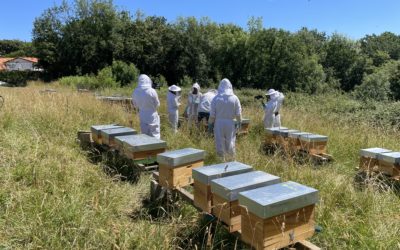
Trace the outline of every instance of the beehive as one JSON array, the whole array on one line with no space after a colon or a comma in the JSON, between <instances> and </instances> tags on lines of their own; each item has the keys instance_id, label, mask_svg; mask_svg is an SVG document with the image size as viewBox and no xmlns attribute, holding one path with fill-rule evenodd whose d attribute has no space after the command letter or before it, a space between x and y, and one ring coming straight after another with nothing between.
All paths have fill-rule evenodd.
<instances>
[{"instance_id":1,"label":"beehive","mask_svg":"<svg viewBox=\"0 0 400 250\"><path fill-rule=\"evenodd\" d=\"M369 171L367 172L374 171L374 169L377 171L378 165L378 154L391 152L391 150L380 148L368 148L366 149L361 149L360 152L360 162L359 166L360 170Z\"/></svg>"},{"instance_id":2,"label":"beehive","mask_svg":"<svg viewBox=\"0 0 400 250\"><path fill-rule=\"evenodd\" d=\"M192 173L192 169L197 168L203 166L204 161L205 151L197 149L189 148L183 149L162 153L157 155L157 161L159 164L159 181L161 185L165 187L174 189L178 187L182 187L187 186L193 183Z\"/></svg>"},{"instance_id":3,"label":"beehive","mask_svg":"<svg viewBox=\"0 0 400 250\"><path fill-rule=\"evenodd\" d=\"M137 131L131 128L125 127L121 127L123 128L114 128L101 130L101 133L102 143L111 147L115 147L116 145L115 137L120 136L134 135L137 134Z\"/></svg>"},{"instance_id":4,"label":"beehive","mask_svg":"<svg viewBox=\"0 0 400 250\"><path fill-rule=\"evenodd\" d=\"M244 191L261 187L275 184L280 182L280 178L261 171L254 171L246 173L231 176L217 179L211 181L211 187L213 207L212 213L227 225L230 232L234 232L240 230L241 226L241 220L240 216L241 212L238 201L238 193Z\"/></svg>"},{"instance_id":5,"label":"beehive","mask_svg":"<svg viewBox=\"0 0 400 250\"><path fill-rule=\"evenodd\" d=\"M289 136L288 138L289 133L301 132L299 130L289 129L285 129L283 130L278 130L278 134L277 139L278 144L287 152L289 151Z\"/></svg>"},{"instance_id":6,"label":"beehive","mask_svg":"<svg viewBox=\"0 0 400 250\"><path fill-rule=\"evenodd\" d=\"M268 145L272 145L278 143L278 138L280 131L287 130L289 129L285 127L274 127L272 128L265 128L265 144Z\"/></svg>"},{"instance_id":7,"label":"beehive","mask_svg":"<svg viewBox=\"0 0 400 250\"><path fill-rule=\"evenodd\" d=\"M305 135L311 135L311 133L305 132L289 132L288 135L288 142L290 151L295 152L299 151L302 147L302 144L300 140L300 136Z\"/></svg>"},{"instance_id":8,"label":"beehive","mask_svg":"<svg viewBox=\"0 0 400 250\"><path fill-rule=\"evenodd\" d=\"M241 209L241 236L243 241L249 244L256 249L278 249L286 247L299 241L304 240L310 237L314 234L315 227L314 214L315 205L318 201L318 191L312 188L290 181L289 182L281 183L238 193L239 195L239 202Z\"/></svg>"},{"instance_id":9,"label":"beehive","mask_svg":"<svg viewBox=\"0 0 400 250\"><path fill-rule=\"evenodd\" d=\"M388 152L384 153L380 153L377 155L379 168L378 171L392 177L395 177L397 180L400 176L400 152Z\"/></svg>"},{"instance_id":10,"label":"beehive","mask_svg":"<svg viewBox=\"0 0 400 250\"><path fill-rule=\"evenodd\" d=\"M124 126L121 126L113 124L109 124L107 125L95 125L91 126L91 129L92 139L95 143L102 144L101 130L115 128L121 128Z\"/></svg>"},{"instance_id":11,"label":"beehive","mask_svg":"<svg viewBox=\"0 0 400 250\"><path fill-rule=\"evenodd\" d=\"M249 133L250 123L250 119L245 118L241 120L241 123L240 130L236 132L239 134L245 134ZM238 122L237 123L236 119L235 121L236 127Z\"/></svg>"},{"instance_id":12,"label":"beehive","mask_svg":"<svg viewBox=\"0 0 400 250\"><path fill-rule=\"evenodd\" d=\"M312 134L308 135L302 135L300 136L300 140L302 148L302 150L304 150L310 154L323 154L327 153L327 144L328 138L329 137L321 135Z\"/></svg>"},{"instance_id":13,"label":"beehive","mask_svg":"<svg viewBox=\"0 0 400 250\"><path fill-rule=\"evenodd\" d=\"M128 137L123 140L123 151L127 158L134 160L148 160L152 159L156 160L157 154L165 152L166 148L166 142L156 138L143 134L135 134L137 135L132 135Z\"/></svg>"},{"instance_id":14,"label":"beehive","mask_svg":"<svg viewBox=\"0 0 400 250\"><path fill-rule=\"evenodd\" d=\"M211 213L212 205L212 196L210 182L215 179L229 176L243 173L252 171L254 169L250 166L236 161L234 162L230 162L224 163L198 168L192 170L192 174L194 181L194 205L200 208L206 212Z\"/></svg>"}]
</instances>

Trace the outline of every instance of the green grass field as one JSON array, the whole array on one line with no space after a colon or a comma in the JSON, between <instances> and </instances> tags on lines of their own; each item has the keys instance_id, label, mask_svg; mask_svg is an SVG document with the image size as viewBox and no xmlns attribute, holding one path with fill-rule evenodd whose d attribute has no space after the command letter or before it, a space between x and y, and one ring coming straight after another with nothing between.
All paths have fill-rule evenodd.
<instances>
[{"instance_id":1,"label":"green grass field","mask_svg":"<svg viewBox=\"0 0 400 250\"><path fill-rule=\"evenodd\" d=\"M154 216L154 207L144 202L149 196L149 185L150 175L142 174L137 181L122 181L120 176L111 174L107 169L106 160L93 162L76 142L76 132L81 129L87 130L94 124L120 123L127 126L133 118L133 127L138 129L138 119L117 106L111 106L96 100L92 94L78 94L75 90L55 86L57 93L39 93L46 86L34 84L24 88L2 88L0 92L5 98L5 104L0 113L0 249L159 249L204 248L205 233L204 224L195 209L183 202L178 202L170 209L165 210L163 216ZM391 128L373 126L361 118L356 120L348 119L339 112L327 113L328 108L337 107L345 97L332 95L320 98L305 98L299 94L288 95L287 104L282 113L282 121L284 126L329 136L328 152L334 156L336 162L317 168L308 163L300 164L279 154L265 155L259 150L263 139L262 110L252 97L258 92L254 90L242 90L237 93L242 101L244 117L252 119L251 133L237 140L237 160L269 173L280 176L284 181L291 180L316 188L320 191L320 202L317 207L316 221L324 230L309 240L324 249L400 249L399 237L400 231L400 198L392 189L378 190L372 185L361 190L354 187L353 181L358 163L359 149L367 147L384 147L394 150L400 150L399 140L400 132ZM184 129L174 137L162 116L162 138L167 141L169 149L192 147L207 150L206 163L217 163L213 140L195 132ZM211 249L232 249L237 242L220 227L213 239ZM165 90L160 94L162 105L159 114L165 114Z\"/></svg>"}]
</instances>

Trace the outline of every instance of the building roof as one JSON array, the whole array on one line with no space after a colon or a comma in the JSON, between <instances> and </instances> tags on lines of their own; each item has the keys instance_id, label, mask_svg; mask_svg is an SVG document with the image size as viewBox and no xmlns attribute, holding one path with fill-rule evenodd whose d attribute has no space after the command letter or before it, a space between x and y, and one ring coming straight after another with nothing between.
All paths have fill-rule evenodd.
<instances>
[{"instance_id":1,"label":"building roof","mask_svg":"<svg viewBox=\"0 0 400 250\"><path fill-rule=\"evenodd\" d=\"M4 70L6 69L5 66L5 62L12 60L14 58L4 58L0 57L0 70Z\"/></svg>"},{"instance_id":2,"label":"building roof","mask_svg":"<svg viewBox=\"0 0 400 250\"><path fill-rule=\"evenodd\" d=\"M6 69L5 65L6 63L16 59L21 59L34 63L38 63L38 58L32 57L24 57L8 58L4 58L0 57L0 70L4 70Z\"/></svg>"}]
</instances>

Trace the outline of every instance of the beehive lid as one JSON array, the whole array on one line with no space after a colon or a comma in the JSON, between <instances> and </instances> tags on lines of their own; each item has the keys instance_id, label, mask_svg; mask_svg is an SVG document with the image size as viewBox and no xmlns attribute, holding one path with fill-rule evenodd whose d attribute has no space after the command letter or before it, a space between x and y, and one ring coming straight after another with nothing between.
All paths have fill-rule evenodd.
<instances>
[{"instance_id":1,"label":"beehive lid","mask_svg":"<svg viewBox=\"0 0 400 250\"><path fill-rule=\"evenodd\" d=\"M155 150L159 149L166 148L166 142L150 136L143 134L137 134L125 139L123 143L124 143L124 147L128 148L130 151L135 152L147 151L151 150Z\"/></svg>"},{"instance_id":2,"label":"beehive lid","mask_svg":"<svg viewBox=\"0 0 400 250\"><path fill-rule=\"evenodd\" d=\"M360 155L365 157L376 158L377 158L378 154L392 152L391 150L380 148L368 148L366 149L361 149L360 151Z\"/></svg>"},{"instance_id":3,"label":"beehive lid","mask_svg":"<svg viewBox=\"0 0 400 250\"><path fill-rule=\"evenodd\" d=\"M198 168L192 170L192 173L193 179L207 185L210 185L211 180L224 177L240 174L252 171L254 169L250 166L239 162L233 161L235 162L230 162L212 165Z\"/></svg>"},{"instance_id":4,"label":"beehive lid","mask_svg":"<svg viewBox=\"0 0 400 250\"><path fill-rule=\"evenodd\" d=\"M289 132L288 135L289 138L300 138L300 136L305 135L311 135L311 133L307 132Z\"/></svg>"},{"instance_id":5,"label":"beehive lid","mask_svg":"<svg viewBox=\"0 0 400 250\"><path fill-rule=\"evenodd\" d=\"M101 134L102 136L107 138L108 137L112 137L128 135L133 135L137 134L137 131L131 128L126 127L123 127L119 128L113 128L101 130Z\"/></svg>"},{"instance_id":6,"label":"beehive lid","mask_svg":"<svg viewBox=\"0 0 400 250\"><path fill-rule=\"evenodd\" d=\"M107 125L95 125L91 126L91 131L92 133L96 133L98 135L100 134L101 130L109 129L114 128L121 128L124 126L120 126L115 124L109 124Z\"/></svg>"},{"instance_id":7,"label":"beehive lid","mask_svg":"<svg viewBox=\"0 0 400 250\"><path fill-rule=\"evenodd\" d=\"M185 164L194 162L202 160L204 160L205 155L205 151L203 150L196 149L192 148L186 148L184 149L177 150L173 151L170 151L163 153L157 155L157 162L166 166L173 167L179 166Z\"/></svg>"},{"instance_id":8,"label":"beehive lid","mask_svg":"<svg viewBox=\"0 0 400 250\"><path fill-rule=\"evenodd\" d=\"M115 138L115 142L116 144L121 146L122 147L124 143L124 141L129 140L131 138L132 138L133 135L125 135L123 136L116 136Z\"/></svg>"},{"instance_id":9,"label":"beehive lid","mask_svg":"<svg viewBox=\"0 0 400 250\"><path fill-rule=\"evenodd\" d=\"M291 181L268 186L267 186L239 193L239 204L247 207L248 211L263 219L269 218L281 214L295 210L318 202L318 190Z\"/></svg>"},{"instance_id":10,"label":"beehive lid","mask_svg":"<svg viewBox=\"0 0 400 250\"><path fill-rule=\"evenodd\" d=\"M300 140L310 142L319 142L328 141L328 136L313 134L303 134L305 135L300 135Z\"/></svg>"},{"instance_id":11,"label":"beehive lid","mask_svg":"<svg viewBox=\"0 0 400 250\"><path fill-rule=\"evenodd\" d=\"M287 130L280 130L279 133L282 137L288 137L289 132L290 133L292 133L301 132L298 130L289 129Z\"/></svg>"},{"instance_id":12,"label":"beehive lid","mask_svg":"<svg viewBox=\"0 0 400 250\"><path fill-rule=\"evenodd\" d=\"M244 118L242 118L241 123L242 124L249 124L250 123L250 119ZM235 119L234 118L235 124L237 124L237 120Z\"/></svg>"},{"instance_id":13,"label":"beehive lid","mask_svg":"<svg viewBox=\"0 0 400 250\"><path fill-rule=\"evenodd\" d=\"M276 135L280 133L280 131L287 130L289 129L285 127L273 127L271 128L266 128L265 131L266 133Z\"/></svg>"},{"instance_id":14,"label":"beehive lid","mask_svg":"<svg viewBox=\"0 0 400 250\"><path fill-rule=\"evenodd\" d=\"M231 176L212 180L211 183L211 192L215 193L226 200L233 201L238 199L238 193L244 191L278 183L280 182L280 177L275 176L261 171L253 171L251 172L245 173Z\"/></svg>"},{"instance_id":15,"label":"beehive lid","mask_svg":"<svg viewBox=\"0 0 400 250\"><path fill-rule=\"evenodd\" d=\"M379 153L377 156L378 159L383 161L395 164L400 164L400 152L388 152L384 153Z\"/></svg>"}]
</instances>

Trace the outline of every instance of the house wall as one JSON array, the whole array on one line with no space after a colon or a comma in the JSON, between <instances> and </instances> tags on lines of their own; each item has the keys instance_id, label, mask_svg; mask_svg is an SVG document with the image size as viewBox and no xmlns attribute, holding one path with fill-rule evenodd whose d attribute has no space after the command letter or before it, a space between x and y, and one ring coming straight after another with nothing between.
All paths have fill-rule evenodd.
<instances>
[{"instance_id":1,"label":"house wall","mask_svg":"<svg viewBox=\"0 0 400 250\"><path fill-rule=\"evenodd\" d=\"M12 60L5 63L6 69L7 70L11 70L9 71L16 70L22 71L27 70L34 70L33 64L34 63L23 59L18 58L13 60Z\"/></svg>"}]
</instances>

